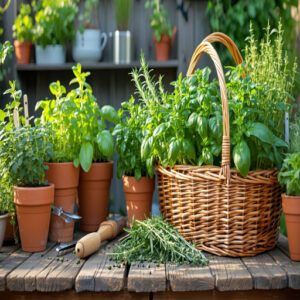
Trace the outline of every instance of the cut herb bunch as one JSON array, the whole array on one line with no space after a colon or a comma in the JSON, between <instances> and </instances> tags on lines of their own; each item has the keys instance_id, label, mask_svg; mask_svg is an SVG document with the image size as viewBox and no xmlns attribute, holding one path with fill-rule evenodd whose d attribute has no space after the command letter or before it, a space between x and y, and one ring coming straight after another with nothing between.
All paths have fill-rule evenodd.
<instances>
[{"instance_id":1,"label":"cut herb bunch","mask_svg":"<svg viewBox=\"0 0 300 300\"><path fill-rule=\"evenodd\" d=\"M167 223L160 217L154 217L141 221L136 220L133 224L131 229L127 230L128 234L114 249L114 253L109 253L110 257L117 262L126 262L130 263L134 262L143 261L158 263L168 263L185 264L200 265L204 266L208 264L208 260L201 251L196 249L191 243L187 241L179 234L177 230Z\"/></svg>"}]
</instances>

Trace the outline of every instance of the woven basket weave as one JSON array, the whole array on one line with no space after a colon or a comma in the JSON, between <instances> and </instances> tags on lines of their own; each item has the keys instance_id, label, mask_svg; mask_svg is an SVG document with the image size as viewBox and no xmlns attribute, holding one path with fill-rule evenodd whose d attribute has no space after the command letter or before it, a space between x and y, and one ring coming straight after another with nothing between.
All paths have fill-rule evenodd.
<instances>
[{"instance_id":1,"label":"woven basket weave","mask_svg":"<svg viewBox=\"0 0 300 300\"><path fill-rule=\"evenodd\" d=\"M215 33L210 35L198 46L193 55L187 74L189 77L193 72L204 51L210 56L216 68L221 93L223 116L222 166L201 166L177 165L172 168L163 168L160 164L156 167L158 182L160 205L162 213L168 222L176 227L185 239L194 242L198 249L204 250L217 255L234 256L253 256L270 249L274 247L278 238L281 207L281 189L278 183L276 170L259 170L249 172L247 177L241 177L236 170L230 169L230 137L229 118L227 94L223 69L219 57L210 43L215 42L221 42L227 47L237 64L242 63L242 58L237 48L231 39L222 33Z\"/></svg>"}]
</instances>

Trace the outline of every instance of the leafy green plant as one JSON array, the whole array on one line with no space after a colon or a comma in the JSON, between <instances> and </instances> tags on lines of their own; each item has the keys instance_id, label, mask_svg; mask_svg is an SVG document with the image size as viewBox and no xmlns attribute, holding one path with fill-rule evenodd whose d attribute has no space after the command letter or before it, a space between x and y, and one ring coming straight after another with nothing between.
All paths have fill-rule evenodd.
<instances>
[{"instance_id":1,"label":"leafy green plant","mask_svg":"<svg viewBox=\"0 0 300 300\"><path fill-rule=\"evenodd\" d=\"M250 21L253 25L253 31L256 33L258 41L262 39L264 35L262 28L266 28L269 23L271 28L276 28L279 21L281 20L285 30L284 43L287 47L289 53L292 54L295 52L295 34L296 22L292 15L291 10L299 5L297 0L267 0L263 1L257 0L253 1L233 0L208 0L207 11L210 27L212 32L217 31L223 32L231 37L237 44L240 49L244 49L246 44L246 39L249 34L249 27ZM225 51L220 52L226 54L226 64L229 62L229 57Z\"/></svg>"},{"instance_id":2,"label":"leafy green plant","mask_svg":"<svg viewBox=\"0 0 300 300\"><path fill-rule=\"evenodd\" d=\"M97 14L98 12L98 10L99 0L88 0L84 1L83 11L80 15L79 18L80 24L81 22L80 28L80 32L83 32L85 28L94 28L95 26L92 21L93 14L96 12Z\"/></svg>"},{"instance_id":3,"label":"leafy green plant","mask_svg":"<svg viewBox=\"0 0 300 300\"><path fill-rule=\"evenodd\" d=\"M130 13L131 13L133 2L132 0L115 0L115 13L116 19L117 29L121 31L125 31L128 30L129 26Z\"/></svg>"},{"instance_id":4,"label":"leafy green plant","mask_svg":"<svg viewBox=\"0 0 300 300\"><path fill-rule=\"evenodd\" d=\"M129 262L127 263L140 262L169 263L199 265L204 266L208 264L208 260L201 251L196 249L194 245L187 241L179 234L177 230L166 222L160 217L154 217L141 221L136 220L133 224L131 229L127 230L128 234L113 250L113 253L108 253L116 262Z\"/></svg>"},{"instance_id":5,"label":"leafy green plant","mask_svg":"<svg viewBox=\"0 0 300 300\"><path fill-rule=\"evenodd\" d=\"M13 185L26 186L39 186L47 184L45 177L45 172L47 168L44 164L52 155L52 144L47 139L51 132L46 128L41 126L31 127L28 125L23 127L24 122L24 118L21 118L21 122L14 123L12 112L20 111L21 90L16 90L15 82L10 82L10 88L4 93L9 93L14 101L6 107L7 112L1 114L0 149L0 175L2 182L4 185L4 193L7 191L8 197L10 194L7 189Z\"/></svg>"},{"instance_id":6,"label":"leafy green plant","mask_svg":"<svg viewBox=\"0 0 300 300\"><path fill-rule=\"evenodd\" d=\"M75 33L74 22L78 9L77 5L79 0L71 1L73 0L41 0L39 1L33 1L33 7L35 14L35 25L33 30L34 34L34 42L38 45L45 47L48 45L62 45L73 40Z\"/></svg>"},{"instance_id":7,"label":"leafy green plant","mask_svg":"<svg viewBox=\"0 0 300 300\"><path fill-rule=\"evenodd\" d=\"M295 120L290 125L290 153L300 152L300 122L299 113L295 115Z\"/></svg>"},{"instance_id":8,"label":"leafy green plant","mask_svg":"<svg viewBox=\"0 0 300 300\"><path fill-rule=\"evenodd\" d=\"M146 165L141 159L141 145L143 138L143 134L142 127L145 119L145 115L142 106L135 102L134 98L132 96L128 101L122 103L122 107L119 111L120 122L116 126L112 134L116 137L115 146L116 150L118 154L117 174L120 179L123 175L130 176L134 176L138 180L143 176L149 175L149 172L147 170ZM151 176L153 172L152 169L152 164L150 164Z\"/></svg>"},{"instance_id":9,"label":"leafy green plant","mask_svg":"<svg viewBox=\"0 0 300 300\"><path fill-rule=\"evenodd\" d=\"M21 3L20 7L20 11L16 18L14 22L13 29L13 37L17 40L21 42L31 42L33 37L33 20L31 16L32 10L30 5L28 4Z\"/></svg>"},{"instance_id":10,"label":"leafy green plant","mask_svg":"<svg viewBox=\"0 0 300 300\"><path fill-rule=\"evenodd\" d=\"M295 152L297 153L287 154L287 155L283 162L283 164L278 176L278 177L280 184L286 188L287 195L294 196L300 196L300 152Z\"/></svg>"},{"instance_id":11,"label":"leafy green plant","mask_svg":"<svg viewBox=\"0 0 300 300\"><path fill-rule=\"evenodd\" d=\"M173 32L172 27L172 26L169 20L167 11L164 6L160 3L160 0L147 0L145 3L145 8L153 10L152 11L152 13L150 17L150 27L152 28L155 38L158 42L160 41L163 35L168 35L166 36L172 37Z\"/></svg>"},{"instance_id":12,"label":"leafy green plant","mask_svg":"<svg viewBox=\"0 0 300 300\"><path fill-rule=\"evenodd\" d=\"M206 165L220 165L221 159L222 129L222 106L219 91L219 83L215 80L210 80L210 70L206 68L202 70L197 70L193 76L184 78L180 75L177 81L173 83L174 91L168 94L164 91L160 78L157 83L148 68L142 57L141 64L141 70L133 72L133 80L136 86L136 93L142 103L140 117L144 116L144 121L141 122L143 131L143 138L141 146L141 160L146 163L148 173L152 175L152 165L158 162L165 167L177 164ZM229 101L231 141L232 166L235 166L242 176L246 176L250 170L264 168L280 167L283 155L287 147L286 143L275 135L265 118L265 113L257 99L268 92L268 86L253 83L250 76L245 76L245 67L241 65L230 69L226 75L228 79L227 89Z\"/></svg>"},{"instance_id":13,"label":"leafy green plant","mask_svg":"<svg viewBox=\"0 0 300 300\"><path fill-rule=\"evenodd\" d=\"M282 28L282 24L280 22L277 29L271 31L269 24L266 30L264 38L259 41L255 38L254 32L252 28L250 30L250 36L246 45L245 54L245 63L247 67L246 72L250 74L252 81L256 84L263 84L268 86L268 93L259 91L257 96L259 108L263 111L264 119L267 124L276 135L283 138L284 132L284 120L285 112L289 112L294 99L292 95L295 84L295 79L297 71L297 64L295 56L289 57L286 51L284 40L285 33Z\"/></svg>"},{"instance_id":14,"label":"leafy green plant","mask_svg":"<svg viewBox=\"0 0 300 300\"><path fill-rule=\"evenodd\" d=\"M118 123L118 115L114 108L108 105L104 106L100 109L91 87L85 80L91 74L88 72L83 72L80 63L72 68L75 77L70 83L78 86L66 93L66 88L58 81L50 84L50 92L55 96L55 100L44 100L37 103L36 109L41 108L43 111L41 117L36 120L37 124L46 124L52 128L53 134L48 138L52 140L54 147L54 154L52 161L58 162L73 161L75 166L80 166L87 172L93 162L101 162L110 160L113 154L114 147L113 138L111 132L112 128L108 131L107 122L114 123Z\"/></svg>"},{"instance_id":15,"label":"leafy green plant","mask_svg":"<svg viewBox=\"0 0 300 300\"><path fill-rule=\"evenodd\" d=\"M5 64L5 60L10 57L11 57L11 53L13 52L13 47L9 41L5 41L2 45L2 43L0 43L0 81L2 81L5 77L7 71L7 67Z\"/></svg>"}]
</instances>

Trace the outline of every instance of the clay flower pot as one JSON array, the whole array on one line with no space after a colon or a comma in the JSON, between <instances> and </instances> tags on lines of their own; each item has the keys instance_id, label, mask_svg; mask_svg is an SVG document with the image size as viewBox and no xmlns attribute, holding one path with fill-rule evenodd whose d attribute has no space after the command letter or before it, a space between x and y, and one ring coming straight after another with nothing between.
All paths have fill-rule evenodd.
<instances>
[{"instance_id":1,"label":"clay flower pot","mask_svg":"<svg viewBox=\"0 0 300 300\"><path fill-rule=\"evenodd\" d=\"M296 261L300 261L300 240L299 236L300 228L300 196L289 196L285 194L282 194L282 204L286 219L286 223L290 255L291 259Z\"/></svg>"},{"instance_id":2,"label":"clay flower pot","mask_svg":"<svg viewBox=\"0 0 300 300\"><path fill-rule=\"evenodd\" d=\"M0 249L2 246L5 234L8 218L8 214L6 213L1 214L0 212Z\"/></svg>"},{"instance_id":3,"label":"clay flower pot","mask_svg":"<svg viewBox=\"0 0 300 300\"><path fill-rule=\"evenodd\" d=\"M174 42L177 30L177 28L175 25L173 28L173 32L172 37L168 36L167 34L163 34L160 41L158 41L154 38L155 45L156 59L158 61L164 61L169 60L169 55L171 46Z\"/></svg>"},{"instance_id":4,"label":"clay flower pot","mask_svg":"<svg viewBox=\"0 0 300 300\"><path fill-rule=\"evenodd\" d=\"M81 169L80 173L79 190L79 214L82 218L80 221L80 228L82 231L89 232L97 231L101 222L105 221L108 215L109 199L109 195L111 180L113 172L113 162L109 162L105 163L93 163L89 171L85 172Z\"/></svg>"},{"instance_id":5,"label":"clay flower pot","mask_svg":"<svg viewBox=\"0 0 300 300\"><path fill-rule=\"evenodd\" d=\"M47 163L49 168L46 172L46 177L48 181L54 183L55 187L54 204L57 207L61 207L65 212L74 213L75 205L76 201L78 184L79 180L79 168L75 168L72 162L68 162L64 163ZM74 222L66 223L63 218L52 214L51 217L49 239L55 242L69 242L73 240L74 228Z\"/></svg>"},{"instance_id":6,"label":"clay flower pot","mask_svg":"<svg viewBox=\"0 0 300 300\"><path fill-rule=\"evenodd\" d=\"M32 43L30 42L21 42L17 40L15 40L14 43L15 50L17 62L19 64L28 64L30 61L30 57L31 53Z\"/></svg>"},{"instance_id":7,"label":"clay flower pot","mask_svg":"<svg viewBox=\"0 0 300 300\"><path fill-rule=\"evenodd\" d=\"M143 177L139 180L137 180L133 177L123 176L122 181L123 179L123 189L125 194L127 214L128 216L128 225L131 226L133 220L143 220L149 217L151 212L152 204L152 200L154 189L154 179L147 177Z\"/></svg>"},{"instance_id":8,"label":"clay flower pot","mask_svg":"<svg viewBox=\"0 0 300 300\"><path fill-rule=\"evenodd\" d=\"M50 184L49 186L39 187L22 187L14 186L14 202L16 205L16 210L22 249L27 252L35 252L44 251L46 248L49 229L51 210L51 205L54 200L54 185Z\"/></svg>"}]
</instances>

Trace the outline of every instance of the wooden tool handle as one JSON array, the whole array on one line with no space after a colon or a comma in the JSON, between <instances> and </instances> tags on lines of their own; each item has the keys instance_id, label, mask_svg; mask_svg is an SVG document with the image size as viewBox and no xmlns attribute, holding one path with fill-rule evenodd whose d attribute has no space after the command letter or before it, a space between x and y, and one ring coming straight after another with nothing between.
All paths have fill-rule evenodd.
<instances>
[{"instance_id":1,"label":"wooden tool handle","mask_svg":"<svg viewBox=\"0 0 300 300\"><path fill-rule=\"evenodd\" d=\"M123 229L126 223L126 219L124 217L118 221L111 220L102 222L97 232L95 232L88 234L79 240L76 245L75 250L76 256L83 258L88 256L97 251L100 247L102 242L111 239L115 238Z\"/></svg>"}]
</instances>

